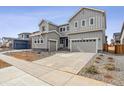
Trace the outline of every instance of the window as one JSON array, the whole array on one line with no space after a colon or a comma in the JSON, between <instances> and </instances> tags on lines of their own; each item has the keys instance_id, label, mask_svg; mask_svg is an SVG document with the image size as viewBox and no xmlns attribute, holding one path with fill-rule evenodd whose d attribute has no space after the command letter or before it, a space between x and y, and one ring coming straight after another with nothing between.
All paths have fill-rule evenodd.
<instances>
[{"instance_id":1,"label":"window","mask_svg":"<svg viewBox=\"0 0 124 93\"><path fill-rule=\"evenodd\" d=\"M78 26L78 22L75 22L74 25L75 28L79 27Z\"/></svg>"},{"instance_id":2,"label":"window","mask_svg":"<svg viewBox=\"0 0 124 93\"><path fill-rule=\"evenodd\" d=\"M86 26L86 20L82 20L81 22L81 26Z\"/></svg>"},{"instance_id":3,"label":"window","mask_svg":"<svg viewBox=\"0 0 124 93\"><path fill-rule=\"evenodd\" d=\"M45 26L42 26L42 31L45 31Z\"/></svg>"},{"instance_id":4,"label":"window","mask_svg":"<svg viewBox=\"0 0 124 93\"><path fill-rule=\"evenodd\" d=\"M63 44L64 42L62 38L60 38L60 44Z\"/></svg>"},{"instance_id":5,"label":"window","mask_svg":"<svg viewBox=\"0 0 124 93\"><path fill-rule=\"evenodd\" d=\"M60 28L60 32L62 32L62 28Z\"/></svg>"},{"instance_id":6,"label":"window","mask_svg":"<svg viewBox=\"0 0 124 93\"><path fill-rule=\"evenodd\" d=\"M43 43L43 40L41 40L41 43Z\"/></svg>"},{"instance_id":7,"label":"window","mask_svg":"<svg viewBox=\"0 0 124 93\"><path fill-rule=\"evenodd\" d=\"M23 39L23 34L22 37Z\"/></svg>"},{"instance_id":8,"label":"window","mask_svg":"<svg viewBox=\"0 0 124 93\"><path fill-rule=\"evenodd\" d=\"M36 40L33 42L36 43Z\"/></svg>"},{"instance_id":9,"label":"window","mask_svg":"<svg viewBox=\"0 0 124 93\"><path fill-rule=\"evenodd\" d=\"M29 38L29 35L26 35L27 38Z\"/></svg>"},{"instance_id":10,"label":"window","mask_svg":"<svg viewBox=\"0 0 124 93\"><path fill-rule=\"evenodd\" d=\"M65 31L65 28L63 28L63 31Z\"/></svg>"},{"instance_id":11,"label":"window","mask_svg":"<svg viewBox=\"0 0 124 93\"><path fill-rule=\"evenodd\" d=\"M37 42L39 43L39 39Z\"/></svg>"},{"instance_id":12,"label":"window","mask_svg":"<svg viewBox=\"0 0 124 93\"><path fill-rule=\"evenodd\" d=\"M67 31L69 31L69 25L67 28Z\"/></svg>"},{"instance_id":13,"label":"window","mask_svg":"<svg viewBox=\"0 0 124 93\"><path fill-rule=\"evenodd\" d=\"M94 23L94 18L90 18L90 25L93 25Z\"/></svg>"}]
</instances>

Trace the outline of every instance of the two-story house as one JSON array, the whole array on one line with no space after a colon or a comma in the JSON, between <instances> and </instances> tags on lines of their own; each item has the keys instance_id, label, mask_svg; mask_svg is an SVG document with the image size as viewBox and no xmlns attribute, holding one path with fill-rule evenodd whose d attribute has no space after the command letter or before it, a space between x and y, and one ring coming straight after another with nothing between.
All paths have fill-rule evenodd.
<instances>
[{"instance_id":1,"label":"two-story house","mask_svg":"<svg viewBox=\"0 0 124 93\"><path fill-rule=\"evenodd\" d=\"M22 33L18 34L18 38L4 37L2 39L3 44L1 45L12 49L27 49L32 47L30 47L31 43L30 45L31 42L30 37L29 37L31 33L29 33L25 32L27 33Z\"/></svg>"},{"instance_id":2,"label":"two-story house","mask_svg":"<svg viewBox=\"0 0 124 93\"><path fill-rule=\"evenodd\" d=\"M121 33L117 32L118 33L113 33L113 35L114 45L120 44L120 39Z\"/></svg>"},{"instance_id":3,"label":"two-story house","mask_svg":"<svg viewBox=\"0 0 124 93\"><path fill-rule=\"evenodd\" d=\"M60 25L57 25L51 22L44 20L43 19L39 25L39 32L31 35L32 39L32 47L33 49L55 51L56 49L56 51L61 48L67 48L71 51L89 52L95 52L102 51L103 49L103 44L106 43L105 37L106 23L106 16L104 11L96 9L90 8L81 8L78 12L73 15L69 20L68 23Z\"/></svg>"}]
</instances>

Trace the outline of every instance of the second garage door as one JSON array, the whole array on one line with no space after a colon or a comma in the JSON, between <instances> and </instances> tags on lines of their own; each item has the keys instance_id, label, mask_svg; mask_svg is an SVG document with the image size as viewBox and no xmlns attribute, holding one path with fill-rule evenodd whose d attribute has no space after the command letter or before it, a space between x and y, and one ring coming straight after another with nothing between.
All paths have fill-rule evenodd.
<instances>
[{"instance_id":1,"label":"second garage door","mask_svg":"<svg viewBox=\"0 0 124 93\"><path fill-rule=\"evenodd\" d=\"M87 52L96 53L97 50L96 41L97 43L96 39L88 39L84 40L71 40L71 51L80 52Z\"/></svg>"},{"instance_id":2,"label":"second garage door","mask_svg":"<svg viewBox=\"0 0 124 93\"><path fill-rule=\"evenodd\" d=\"M58 42L54 41L49 41L50 43L49 42L50 46L49 47L49 51L56 51L56 43Z\"/></svg>"}]
</instances>

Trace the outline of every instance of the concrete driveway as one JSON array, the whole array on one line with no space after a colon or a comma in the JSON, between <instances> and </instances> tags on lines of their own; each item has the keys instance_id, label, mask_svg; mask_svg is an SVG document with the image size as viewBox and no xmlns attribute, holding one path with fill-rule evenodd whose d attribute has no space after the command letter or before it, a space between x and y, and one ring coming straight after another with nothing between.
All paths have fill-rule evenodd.
<instances>
[{"instance_id":1,"label":"concrete driveway","mask_svg":"<svg viewBox=\"0 0 124 93\"><path fill-rule=\"evenodd\" d=\"M33 62L39 64L40 64L40 65L49 67L55 69L62 71L68 72L70 73L77 74L82 68L84 66L90 61L93 56L95 56L95 53L81 53L77 52L79 53L59 53L49 57L36 61Z\"/></svg>"}]
</instances>

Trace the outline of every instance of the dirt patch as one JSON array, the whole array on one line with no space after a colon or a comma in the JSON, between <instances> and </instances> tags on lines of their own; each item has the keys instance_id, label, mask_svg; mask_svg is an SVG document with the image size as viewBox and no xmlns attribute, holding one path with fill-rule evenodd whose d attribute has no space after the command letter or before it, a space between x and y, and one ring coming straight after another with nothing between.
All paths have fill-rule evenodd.
<instances>
[{"instance_id":1,"label":"dirt patch","mask_svg":"<svg viewBox=\"0 0 124 93\"><path fill-rule=\"evenodd\" d=\"M120 74L124 72L122 71L121 71L119 66L117 65L117 61L112 57L105 55L98 55L94 57L93 60L92 60L81 69L81 71L79 71L78 75L87 77L98 80L112 84L117 85L124 85L124 79L121 77L124 77L124 74Z\"/></svg>"},{"instance_id":2,"label":"dirt patch","mask_svg":"<svg viewBox=\"0 0 124 93\"><path fill-rule=\"evenodd\" d=\"M8 48L0 48L0 52L4 52L5 51L12 50Z\"/></svg>"},{"instance_id":3,"label":"dirt patch","mask_svg":"<svg viewBox=\"0 0 124 93\"><path fill-rule=\"evenodd\" d=\"M53 55L53 53L45 52L38 53L38 52L29 51L25 51L23 52L9 52L4 54L11 56L12 56L16 58L21 59L32 62L33 61L41 59L49 56Z\"/></svg>"},{"instance_id":4,"label":"dirt patch","mask_svg":"<svg viewBox=\"0 0 124 93\"><path fill-rule=\"evenodd\" d=\"M7 63L0 59L0 69L3 68L11 66L11 65Z\"/></svg>"}]
</instances>

